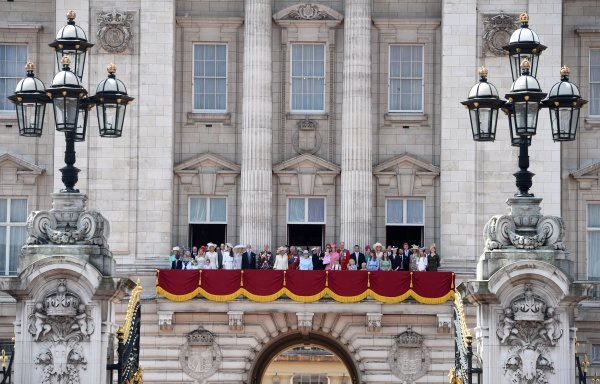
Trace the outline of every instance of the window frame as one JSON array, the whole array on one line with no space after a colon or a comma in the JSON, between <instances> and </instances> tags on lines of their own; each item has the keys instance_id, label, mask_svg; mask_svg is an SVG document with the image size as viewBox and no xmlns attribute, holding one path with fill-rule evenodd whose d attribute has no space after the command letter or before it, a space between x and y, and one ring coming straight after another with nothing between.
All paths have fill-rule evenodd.
<instances>
[{"instance_id":1,"label":"window frame","mask_svg":"<svg viewBox=\"0 0 600 384\"><path fill-rule=\"evenodd\" d=\"M289 106L291 114L321 114L325 113L327 108L326 103L327 75L327 43L323 42L313 42L304 41L300 42L294 42L290 43L289 66L289 77L290 85ZM323 87L322 91L323 99L323 109L294 109L293 104L294 89L293 82L294 78L298 78L301 76L293 76L293 62L294 64L293 56L294 46L307 46L309 45L313 46L317 45L323 47ZM322 77L309 77L312 79L317 79ZM306 77L305 75L300 77Z\"/></svg>"},{"instance_id":2,"label":"window frame","mask_svg":"<svg viewBox=\"0 0 600 384\"><path fill-rule=\"evenodd\" d=\"M385 203L385 226L421 226L425 227L426 222L425 217L426 209L425 202L426 198L412 197L401 197L397 198L396 197L392 198L386 198ZM422 217L423 219L421 223L407 223L407 217L408 213L407 206L409 200L422 201ZM390 223L388 220L388 201L403 201L403 219L402 223Z\"/></svg>"},{"instance_id":3,"label":"window frame","mask_svg":"<svg viewBox=\"0 0 600 384\"><path fill-rule=\"evenodd\" d=\"M327 220L327 198L324 196L288 196L286 202L286 224L297 224L320 225L325 225ZM309 199L318 199L323 201L323 222L308 221L308 203ZM290 199L304 199L304 213L305 221L290 221L289 215Z\"/></svg>"},{"instance_id":4,"label":"window frame","mask_svg":"<svg viewBox=\"0 0 600 384\"><path fill-rule=\"evenodd\" d=\"M587 265L587 278L590 280L600 280L600 276L590 276L592 258L590 256L590 232L600 232L600 225L596 227L589 227L589 218L590 206L595 205L600 206L600 202L588 202L586 206L586 245L587 253L586 251ZM596 262L600 264L600 259Z\"/></svg>"},{"instance_id":5,"label":"window frame","mask_svg":"<svg viewBox=\"0 0 600 384\"><path fill-rule=\"evenodd\" d=\"M229 42L194 42L192 45L192 63L191 67L192 83L192 113L205 114L220 114L228 112L228 104L229 68ZM225 82L225 94L224 109L199 109L195 108L196 95L195 88L196 79L223 79L223 77L218 77L215 75L214 77L198 76L195 75L195 51L197 46L225 46L225 74L224 78ZM216 99L215 101L215 107L216 105Z\"/></svg>"},{"instance_id":6,"label":"window frame","mask_svg":"<svg viewBox=\"0 0 600 384\"><path fill-rule=\"evenodd\" d=\"M600 118L600 106L596 114L592 114L592 89L594 84L598 89L598 97L600 100L600 73L598 75L598 80L593 82L592 79L592 52L596 51L599 57L599 61L595 65L598 69L600 71L600 48L592 47L589 48L588 63L588 77L589 97L590 107L588 110L588 117L593 118Z\"/></svg>"},{"instance_id":7,"label":"window frame","mask_svg":"<svg viewBox=\"0 0 600 384\"><path fill-rule=\"evenodd\" d=\"M22 74L21 76L12 77L4 76L0 76L0 79L16 79L17 81L16 87L19 81L25 77L25 65L27 62L27 57L29 57L29 44L25 43L21 43L17 42L18 43L8 42L0 42L0 46L21 46L25 47L26 52L25 53L25 58L26 56L25 62L21 68ZM9 104L6 104L12 108L8 109L0 109L0 114L5 114L10 113L15 111L13 104L5 99L3 100ZM6 95L6 97L10 96L13 94L15 87L12 92Z\"/></svg>"},{"instance_id":8,"label":"window frame","mask_svg":"<svg viewBox=\"0 0 600 384\"><path fill-rule=\"evenodd\" d=\"M7 202L6 218L0 218L0 226L6 228L6 232L5 234L6 238L5 253L5 270L0 272L0 276L11 276L10 271L10 262L11 230L12 227L22 227L27 228L27 218L29 210L29 200L27 197L15 196L1 196L0 200L6 200ZM25 221L21 222L11 222L10 219L11 214L12 200L25 200L26 204L25 213ZM8 221L1 221L1 220L5 219Z\"/></svg>"},{"instance_id":9,"label":"window frame","mask_svg":"<svg viewBox=\"0 0 600 384\"><path fill-rule=\"evenodd\" d=\"M188 196L188 224L228 224L227 220L228 218L228 198L224 196ZM191 199L206 199L207 203L206 220L204 221L191 221ZM213 199L225 199L225 221L210 221L210 212L211 206L210 201Z\"/></svg>"},{"instance_id":10,"label":"window frame","mask_svg":"<svg viewBox=\"0 0 600 384\"><path fill-rule=\"evenodd\" d=\"M425 109L425 44L411 43L394 43L388 45L388 71L387 82L388 90L387 95L388 99L387 108L387 113L400 114L423 114ZM392 80L400 80L406 79L411 80L415 80L420 78L414 78L392 77L392 65L391 54L393 47L402 47L400 46L421 47L421 99L420 103L421 107L419 110L412 110L392 109L391 103L392 97L391 98L392 85L391 87Z\"/></svg>"}]
</instances>

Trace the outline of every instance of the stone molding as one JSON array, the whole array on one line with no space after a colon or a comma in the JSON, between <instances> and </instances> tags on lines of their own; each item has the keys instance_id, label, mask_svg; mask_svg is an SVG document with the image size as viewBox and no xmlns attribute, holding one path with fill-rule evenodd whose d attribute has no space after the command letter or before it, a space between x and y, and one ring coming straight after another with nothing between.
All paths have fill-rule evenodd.
<instances>
[{"instance_id":1,"label":"stone molding","mask_svg":"<svg viewBox=\"0 0 600 384\"><path fill-rule=\"evenodd\" d=\"M298 325L298 330L304 335L308 335L308 334L312 329L313 325L314 313L312 312L298 312L296 313Z\"/></svg>"},{"instance_id":2,"label":"stone molding","mask_svg":"<svg viewBox=\"0 0 600 384\"><path fill-rule=\"evenodd\" d=\"M229 329L236 332L245 330L244 329L244 312L242 311L228 311L227 313L228 317Z\"/></svg>"},{"instance_id":3,"label":"stone molding","mask_svg":"<svg viewBox=\"0 0 600 384\"><path fill-rule=\"evenodd\" d=\"M199 187L201 194L210 195L215 195L215 190L217 185L235 185L236 179L240 174L241 170L240 166L220 156L210 153L205 153L198 156L175 165L174 172L180 178L181 184Z\"/></svg>"},{"instance_id":4,"label":"stone molding","mask_svg":"<svg viewBox=\"0 0 600 384\"><path fill-rule=\"evenodd\" d=\"M308 26L312 24L323 24L330 28L340 25L344 17L343 15L329 7L321 4L305 3L300 3L289 6L281 10L273 15L274 22L280 26L287 27L292 25L305 24Z\"/></svg>"},{"instance_id":5,"label":"stone molding","mask_svg":"<svg viewBox=\"0 0 600 384\"><path fill-rule=\"evenodd\" d=\"M368 313L366 314L367 324L367 330L370 332L380 332L382 327L382 320L383 314L381 313Z\"/></svg>"},{"instance_id":6,"label":"stone molding","mask_svg":"<svg viewBox=\"0 0 600 384\"><path fill-rule=\"evenodd\" d=\"M159 322L159 330L162 331L172 331L173 329L173 319L174 311L166 311L161 310L157 311Z\"/></svg>"},{"instance_id":7,"label":"stone molding","mask_svg":"<svg viewBox=\"0 0 600 384\"><path fill-rule=\"evenodd\" d=\"M591 189L596 189L599 187L600 171L600 162L597 162L585 167L571 173L570 175L574 180L578 182L580 189L590 190Z\"/></svg>"},{"instance_id":8,"label":"stone molding","mask_svg":"<svg viewBox=\"0 0 600 384\"><path fill-rule=\"evenodd\" d=\"M316 184L335 186L335 178L342 172L340 167L323 159L311 154L305 153L277 164L273 168L273 172L278 176L280 185L291 185L297 183L301 190L300 194L307 195L313 195Z\"/></svg>"},{"instance_id":9,"label":"stone molding","mask_svg":"<svg viewBox=\"0 0 600 384\"><path fill-rule=\"evenodd\" d=\"M376 165L373 169L373 173L376 177L379 186L384 186L393 187L395 183L397 196L413 196L416 189L428 188L429 189L433 188L433 182L440 174L440 169L432 164L424 162L409 154L405 153Z\"/></svg>"}]
</instances>

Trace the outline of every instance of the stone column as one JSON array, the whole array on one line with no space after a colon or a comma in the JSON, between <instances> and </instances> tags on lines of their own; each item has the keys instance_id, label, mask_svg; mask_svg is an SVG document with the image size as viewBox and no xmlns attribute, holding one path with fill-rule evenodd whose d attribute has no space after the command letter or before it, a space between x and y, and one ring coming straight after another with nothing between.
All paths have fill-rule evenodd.
<instances>
[{"instance_id":1,"label":"stone column","mask_svg":"<svg viewBox=\"0 0 600 384\"><path fill-rule=\"evenodd\" d=\"M340 239L350 246L357 244L363 245L372 241L370 237L372 217L372 154L371 93L371 41L370 37L371 27L371 0L345 0L343 83L342 124L341 187L341 224Z\"/></svg>"},{"instance_id":2,"label":"stone column","mask_svg":"<svg viewBox=\"0 0 600 384\"><path fill-rule=\"evenodd\" d=\"M254 244L258 248L265 244L270 244L272 239L271 216L272 188L272 92L271 88L272 74L272 49L271 45L272 31L272 9L271 0L246 0L245 7L244 54L243 73L243 111L242 134L241 195L240 224L240 241L244 244Z\"/></svg>"}]
</instances>

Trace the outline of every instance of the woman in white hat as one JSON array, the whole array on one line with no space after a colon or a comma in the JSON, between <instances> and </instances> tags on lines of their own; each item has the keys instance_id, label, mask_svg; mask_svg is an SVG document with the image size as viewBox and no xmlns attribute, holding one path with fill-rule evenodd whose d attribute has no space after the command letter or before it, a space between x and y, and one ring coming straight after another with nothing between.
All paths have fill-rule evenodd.
<instances>
[{"instance_id":1,"label":"woman in white hat","mask_svg":"<svg viewBox=\"0 0 600 384\"><path fill-rule=\"evenodd\" d=\"M208 250L205 255L206 256L206 260L210 260L210 265L213 267L210 269L219 269L220 266L218 262L219 258L218 259L218 254L216 251L216 244L210 242L207 244Z\"/></svg>"},{"instance_id":2,"label":"woman in white hat","mask_svg":"<svg viewBox=\"0 0 600 384\"><path fill-rule=\"evenodd\" d=\"M275 270L287 270L288 268L288 257L286 253L287 249L287 248L282 246L278 248L278 254L276 255L275 262L273 266L274 271Z\"/></svg>"},{"instance_id":3,"label":"woman in white hat","mask_svg":"<svg viewBox=\"0 0 600 384\"><path fill-rule=\"evenodd\" d=\"M238 244L233 248L234 254L233 256L234 260L233 265L233 269L241 269L242 267L243 254L245 246Z\"/></svg>"},{"instance_id":4,"label":"woman in white hat","mask_svg":"<svg viewBox=\"0 0 600 384\"><path fill-rule=\"evenodd\" d=\"M223 269L227 269L229 270L234 269L234 262L233 247L231 243L226 243L225 246L225 250L222 250L222 255Z\"/></svg>"}]
</instances>

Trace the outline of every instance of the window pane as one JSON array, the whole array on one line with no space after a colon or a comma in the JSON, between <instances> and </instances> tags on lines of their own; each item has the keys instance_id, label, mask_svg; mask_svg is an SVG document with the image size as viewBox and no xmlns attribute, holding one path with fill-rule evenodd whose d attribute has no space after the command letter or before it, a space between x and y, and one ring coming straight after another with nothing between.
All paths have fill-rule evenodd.
<instances>
[{"instance_id":1,"label":"window pane","mask_svg":"<svg viewBox=\"0 0 600 384\"><path fill-rule=\"evenodd\" d=\"M0 275L5 275L6 265L6 255L7 233L7 227L0 226Z\"/></svg>"},{"instance_id":2,"label":"window pane","mask_svg":"<svg viewBox=\"0 0 600 384\"><path fill-rule=\"evenodd\" d=\"M0 199L0 222L7 222L7 211L8 213L7 206L7 200L5 199Z\"/></svg>"},{"instance_id":3,"label":"window pane","mask_svg":"<svg viewBox=\"0 0 600 384\"><path fill-rule=\"evenodd\" d=\"M206 222L207 200L206 198L190 198L189 221L190 223L199 222Z\"/></svg>"},{"instance_id":4,"label":"window pane","mask_svg":"<svg viewBox=\"0 0 600 384\"><path fill-rule=\"evenodd\" d=\"M588 207L588 227L593 228L591 227L595 227L600 228L600 204L589 204Z\"/></svg>"},{"instance_id":5,"label":"window pane","mask_svg":"<svg viewBox=\"0 0 600 384\"><path fill-rule=\"evenodd\" d=\"M288 201L288 222L305 222L305 198L290 198Z\"/></svg>"},{"instance_id":6,"label":"window pane","mask_svg":"<svg viewBox=\"0 0 600 384\"><path fill-rule=\"evenodd\" d=\"M227 66L226 54L227 47L225 44L198 44L194 46L194 100L193 105L195 110L205 110L210 111L214 110L221 111L226 111L226 100Z\"/></svg>"},{"instance_id":7,"label":"window pane","mask_svg":"<svg viewBox=\"0 0 600 384\"><path fill-rule=\"evenodd\" d=\"M11 95L12 95L19 80L24 77L25 73L24 67L26 62L27 52L27 45L0 45L0 110L14 110L14 105L6 98Z\"/></svg>"},{"instance_id":8,"label":"window pane","mask_svg":"<svg viewBox=\"0 0 600 384\"><path fill-rule=\"evenodd\" d=\"M325 45L321 44L292 44L291 83L292 83L291 96L291 106L292 110L301 111L316 110L320 111L324 110L325 74L324 62L325 52Z\"/></svg>"},{"instance_id":9,"label":"window pane","mask_svg":"<svg viewBox=\"0 0 600 384\"><path fill-rule=\"evenodd\" d=\"M423 47L419 45L407 46L390 46L389 91L389 111L422 111L423 107L422 103L423 83Z\"/></svg>"},{"instance_id":10,"label":"window pane","mask_svg":"<svg viewBox=\"0 0 600 384\"><path fill-rule=\"evenodd\" d=\"M588 231L588 242L587 246L588 252L588 278L592 279L600 279L600 231Z\"/></svg>"},{"instance_id":11,"label":"window pane","mask_svg":"<svg viewBox=\"0 0 600 384\"><path fill-rule=\"evenodd\" d=\"M387 200L387 223L392 224L399 224L403 223L403 200Z\"/></svg>"},{"instance_id":12,"label":"window pane","mask_svg":"<svg viewBox=\"0 0 600 384\"><path fill-rule=\"evenodd\" d=\"M421 224L424 222L423 215L423 200L407 200L407 224Z\"/></svg>"},{"instance_id":13,"label":"window pane","mask_svg":"<svg viewBox=\"0 0 600 384\"><path fill-rule=\"evenodd\" d=\"M210 198L210 222L226 222L226 198Z\"/></svg>"},{"instance_id":14,"label":"window pane","mask_svg":"<svg viewBox=\"0 0 600 384\"><path fill-rule=\"evenodd\" d=\"M21 227L14 226L10 228L10 245L9 250L10 254L9 263L9 274L16 274L17 262L20 255L21 249L25 243L26 239L26 227Z\"/></svg>"},{"instance_id":15,"label":"window pane","mask_svg":"<svg viewBox=\"0 0 600 384\"><path fill-rule=\"evenodd\" d=\"M591 49L590 52L590 68L589 66L590 89L589 114L595 116L600 115L600 49Z\"/></svg>"},{"instance_id":16,"label":"window pane","mask_svg":"<svg viewBox=\"0 0 600 384\"><path fill-rule=\"evenodd\" d=\"M14 223L19 222L26 222L27 214L27 199L11 199L11 203L10 222Z\"/></svg>"},{"instance_id":17,"label":"window pane","mask_svg":"<svg viewBox=\"0 0 600 384\"><path fill-rule=\"evenodd\" d=\"M308 201L308 222L321 223L325 221L325 199L319 198L309 198Z\"/></svg>"}]
</instances>

